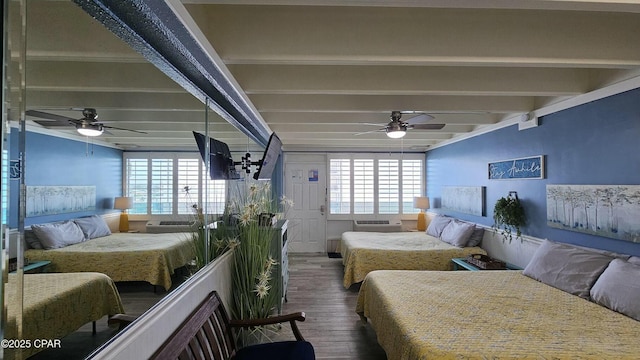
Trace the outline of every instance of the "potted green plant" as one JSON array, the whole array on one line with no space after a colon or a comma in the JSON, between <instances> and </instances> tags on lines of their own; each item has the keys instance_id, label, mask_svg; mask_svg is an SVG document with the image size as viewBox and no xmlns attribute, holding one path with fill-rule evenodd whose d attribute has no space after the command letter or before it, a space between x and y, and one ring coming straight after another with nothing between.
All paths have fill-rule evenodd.
<instances>
[{"instance_id":1,"label":"potted green plant","mask_svg":"<svg viewBox=\"0 0 640 360\"><path fill-rule=\"evenodd\" d=\"M510 192L507 197L502 197L498 199L494 207L494 211L493 215L494 223L493 228L500 231L504 241L508 240L510 244L513 237L513 230L515 230L516 238L521 238L521 227L525 225L526 219L524 209L515 192Z\"/></svg>"}]
</instances>

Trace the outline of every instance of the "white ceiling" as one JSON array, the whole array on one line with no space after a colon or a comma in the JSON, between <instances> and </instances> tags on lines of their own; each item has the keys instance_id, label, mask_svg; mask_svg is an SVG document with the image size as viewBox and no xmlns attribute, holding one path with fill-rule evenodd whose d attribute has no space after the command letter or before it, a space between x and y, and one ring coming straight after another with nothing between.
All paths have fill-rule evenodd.
<instances>
[{"instance_id":1,"label":"white ceiling","mask_svg":"<svg viewBox=\"0 0 640 360\"><path fill-rule=\"evenodd\" d=\"M261 1L169 0L169 4L196 37L255 112L255 117L282 138L285 150L418 150L512 123L523 114L541 115L605 88L640 82L640 1L513 0L509 1L469 0L353 0ZM205 106L71 2L32 0L27 2L27 108L79 118L81 112L64 109L94 107L107 125L144 131L147 135L115 130L100 139L125 148L172 150L195 148L191 130L202 131ZM388 139L382 131L361 135L353 134L380 128L366 123L385 125L392 110L424 111L436 117L430 122L446 124L441 131L410 130L403 140ZM248 138L216 114L211 114L213 136L235 148L247 147Z\"/></svg>"}]
</instances>

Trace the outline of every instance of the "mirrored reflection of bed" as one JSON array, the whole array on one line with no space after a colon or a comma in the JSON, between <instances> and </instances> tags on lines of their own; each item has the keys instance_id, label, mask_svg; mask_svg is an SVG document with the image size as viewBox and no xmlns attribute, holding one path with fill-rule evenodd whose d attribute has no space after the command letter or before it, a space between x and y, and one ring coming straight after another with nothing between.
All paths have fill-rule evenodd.
<instances>
[{"instance_id":1,"label":"mirrored reflection of bed","mask_svg":"<svg viewBox=\"0 0 640 360\"><path fill-rule=\"evenodd\" d=\"M17 313L19 306L16 286L18 282L16 274L10 274L6 289L5 300L7 304L7 320L4 339L21 339L30 341L29 347L25 341L22 357L27 357L47 348L41 344L34 344L35 339L60 339L78 329L85 324L101 319L106 315L113 315L124 311L120 296L114 282L105 274L87 273L39 274L25 274L23 283L24 295L23 311L21 320ZM18 358L13 350L6 347L4 357L8 359ZM17 325L22 326L22 336L17 335ZM54 342L48 345L56 346Z\"/></svg>"},{"instance_id":2,"label":"mirrored reflection of bed","mask_svg":"<svg viewBox=\"0 0 640 360\"><path fill-rule=\"evenodd\" d=\"M25 251L25 259L31 262L46 260L52 261L47 271L60 273L83 272L99 272L107 275L116 282L125 281L146 281L153 285L163 286L168 291L173 283L171 277L175 270L188 264L194 257L194 246L190 233L164 233L160 234L142 233L112 233L107 229L96 237L86 240L82 240L82 235L88 235L86 231L77 235L77 242L73 243L71 233L74 228L74 221L68 221L61 224L45 224L53 226L57 225L64 226L68 233L55 241L38 240L38 236L42 237L46 236L50 238L50 234L55 232L44 225L33 225L31 230L25 232L25 237L31 248ZM102 222L100 216L75 220ZM58 247L61 241L68 245ZM48 229L43 234L43 228ZM107 228L105 223L102 228ZM34 249L39 246L44 248Z\"/></svg>"}]
</instances>

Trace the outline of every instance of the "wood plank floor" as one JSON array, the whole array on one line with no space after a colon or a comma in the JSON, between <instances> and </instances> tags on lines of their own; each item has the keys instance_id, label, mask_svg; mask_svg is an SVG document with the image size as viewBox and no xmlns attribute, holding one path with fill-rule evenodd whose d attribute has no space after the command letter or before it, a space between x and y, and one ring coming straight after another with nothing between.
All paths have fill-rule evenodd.
<instances>
[{"instance_id":1,"label":"wood plank floor","mask_svg":"<svg viewBox=\"0 0 640 360\"><path fill-rule=\"evenodd\" d=\"M306 321L299 324L299 328L306 340L313 344L317 359L357 359L386 360L386 355L383 349L378 345L375 333L370 326L362 323L355 311L358 289L354 284L348 291L342 286L343 270L342 259L329 258L325 255L312 255L290 254L289 259L290 278L287 296L288 300L283 309L283 313L302 311L306 312ZM277 339L293 339L293 335L288 331L282 331L282 334L278 334ZM290 326L286 325L282 330L288 330Z\"/></svg>"},{"instance_id":2,"label":"wood plank floor","mask_svg":"<svg viewBox=\"0 0 640 360\"><path fill-rule=\"evenodd\" d=\"M376 335L369 325L363 324L354 310L358 292L356 284L347 291L342 285L343 270L342 259L328 258L326 254L318 255L289 254L290 277L287 301L284 306L283 313L302 311L306 313L306 321L298 325L305 339L313 344L317 359L353 360L357 359L370 360L386 360L386 354L376 341ZM62 339L62 348L45 350L33 356L30 360L84 359L96 348L115 335L116 330L107 326L105 317L97 322L97 333L93 336L91 324L87 324L72 334ZM166 293L155 293L150 285L145 283L119 283L118 287L126 313L140 314L160 300ZM294 338L287 323L277 334L272 336L273 340L290 340Z\"/></svg>"}]
</instances>

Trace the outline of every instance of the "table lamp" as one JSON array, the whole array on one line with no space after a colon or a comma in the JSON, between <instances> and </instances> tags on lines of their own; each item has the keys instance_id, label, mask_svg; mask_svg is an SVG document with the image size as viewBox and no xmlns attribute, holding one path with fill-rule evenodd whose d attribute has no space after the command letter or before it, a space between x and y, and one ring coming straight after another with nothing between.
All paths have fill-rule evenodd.
<instances>
[{"instance_id":1,"label":"table lamp","mask_svg":"<svg viewBox=\"0 0 640 360\"><path fill-rule=\"evenodd\" d=\"M420 210L417 221L417 230L422 231L426 231L426 215L424 210L429 208L430 206L428 197L414 197L414 208L419 208Z\"/></svg>"},{"instance_id":2,"label":"table lamp","mask_svg":"<svg viewBox=\"0 0 640 360\"><path fill-rule=\"evenodd\" d=\"M119 209L123 211L120 216L119 231L122 232L129 232L129 222L127 210L133 207L133 197L116 197L114 203L114 209Z\"/></svg>"}]
</instances>

